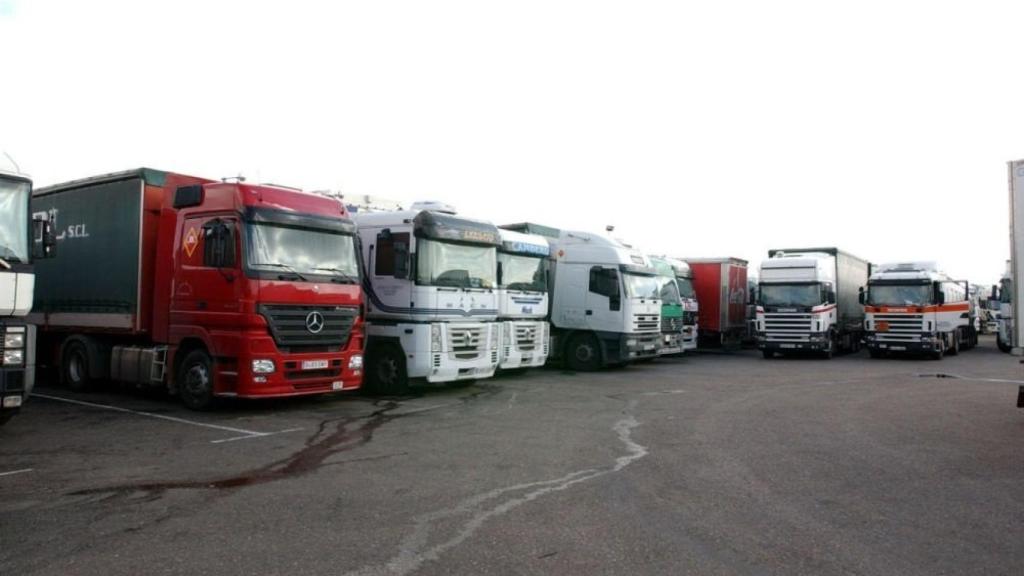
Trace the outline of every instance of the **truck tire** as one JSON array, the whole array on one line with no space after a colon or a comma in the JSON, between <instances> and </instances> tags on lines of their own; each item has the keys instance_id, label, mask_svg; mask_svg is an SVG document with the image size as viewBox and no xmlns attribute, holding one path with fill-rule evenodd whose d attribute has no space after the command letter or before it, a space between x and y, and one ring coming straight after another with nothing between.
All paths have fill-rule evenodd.
<instances>
[{"instance_id":1,"label":"truck tire","mask_svg":"<svg viewBox=\"0 0 1024 576\"><path fill-rule=\"evenodd\" d=\"M1004 353L1009 353L1012 351L1012 347L1008 344L1004 342L997 333L997 346L1000 351Z\"/></svg>"},{"instance_id":2,"label":"truck tire","mask_svg":"<svg viewBox=\"0 0 1024 576\"><path fill-rule=\"evenodd\" d=\"M0 426L2 426L11 420L11 419L15 414L15 410L7 410L9 411L0 412Z\"/></svg>"},{"instance_id":3,"label":"truck tire","mask_svg":"<svg viewBox=\"0 0 1024 576\"><path fill-rule=\"evenodd\" d=\"M600 344L596 338L589 334L576 334L569 341L567 346L566 355L568 367L572 370L579 371L595 371L601 368L602 361Z\"/></svg>"},{"instance_id":4,"label":"truck tire","mask_svg":"<svg viewBox=\"0 0 1024 576\"><path fill-rule=\"evenodd\" d=\"M185 406L191 410L202 411L208 410L214 407L216 399L214 392L214 372L213 361L205 350L200 349L189 352L179 367L176 384L179 397Z\"/></svg>"},{"instance_id":5,"label":"truck tire","mask_svg":"<svg viewBox=\"0 0 1024 576\"><path fill-rule=\"evenodd\" d=\"M388 395L402 395L408 393L408 378L404 354L399 346L392 344L384 344L374 347L369 356L369 371L367 375L368 390L371 394Z\"/></svg>"},{"instance_id":6,"label":"truck tire","mask_svg":"<svg viewBox=\"0 0 1024 576\"><path fill-rule=\"evenodd\" d=\"M61 379L63 384L73 391L78 392L85 392L90 390L94 383L91 376L89 352L85 344L79 340L75 339L68 342L64 347L61 353Z\"/></svg>"},{"instance_id":7,"label":"truck tire","mask_svg":"<svg viewBox=\"0 0 1024 576\"><path fill-rule=\"evenodd\" d=\"M960 331L958 330L953 332L951 337L952 343L948 349L947 354L951 356L955 356L959 354L961 348L961 344Z\"/></svg>"}]
</instances>

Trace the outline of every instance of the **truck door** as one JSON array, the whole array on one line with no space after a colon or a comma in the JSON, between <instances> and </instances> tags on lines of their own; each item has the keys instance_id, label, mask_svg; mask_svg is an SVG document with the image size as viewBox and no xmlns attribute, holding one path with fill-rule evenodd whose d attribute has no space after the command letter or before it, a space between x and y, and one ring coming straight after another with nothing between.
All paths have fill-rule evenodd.
<instances>
[{"instance_id":1,"label":"truck door","mask_svg":"<svg viewBox=\"0 0 1024 576\"><path fill-rule=\"evenodd\" d=\"M392 233L388 230L377 234L370 247L370 258L367 264L371 287L369 296L370 304L376 311L384 313L403 314L409 312L410 308L421 309L431 309L436 307L436 301L429 301L428 295L423 297L428 301L413 302L410 245L411 236L408 232ZM424 290L424 294L429 294L431 290Z\"/></svg>"},{"instance_id":2,"label":"truck door","mask_svg":"<svg viewBox=\"0 0 1024 576\"><path fill-rule=\"evenodd\" d=\"M615 268L598 266L590 267L588 287L585 298L585 314L588 326L591 330L614 332L627 332L632 330L621 321L625 305L619 271Z\"/></svg>"},{"instance_id":3,"label":"truck door","mask_svg":"<svg viewBox=\"0 0 1024 576\"><path fill-rule=\"evenodd\" d=\"M188 217L183 224L180 246L179 268L175 276L170 320L172 336L183 337L188 333L197 331L238 330L240 320L242 290L245 280L241 267L241 244L239 223L236 217L228 215ZM228 350L219 350L214 353L226 353Z\"/></svg>"}]
</instances>

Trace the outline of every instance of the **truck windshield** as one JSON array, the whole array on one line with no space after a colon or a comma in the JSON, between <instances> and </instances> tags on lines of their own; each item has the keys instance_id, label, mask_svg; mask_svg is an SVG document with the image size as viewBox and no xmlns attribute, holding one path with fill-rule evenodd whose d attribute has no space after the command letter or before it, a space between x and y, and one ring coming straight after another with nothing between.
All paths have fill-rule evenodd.
<instances>
[{"instance_id":1,"label":"truck windshield","mask_svg":"<svg viewBox=\"0 0 1024 576\"><path fill-rule=\"evenodd\" d=\"M357 282L359 272L354 238L350 235L329 231L305 228L296 228L264 223L249 223L248 245L249 268L259 271L279 273L292 273L302 277L306 275L329 275L350 282Z\"/></svg>"},{"instance_id":2,"label":"truck windshield","mask_svg":"<svg viewBox=\"0 0 1024 576\"><path fill-rule=\"evenodd\" d=\"M762 284L760 288L762 306L783 306L812 307L822 303L821 284Z\"/></svg>"},{"instance_id":3,"label":"truck windshield","mask_svg":"<svg viewBox=\"0 0 1024 576\"><path fill-rule=\"evenodd\" d=\"M6 261L29 262L29 233L28 229L29 221L28 217L30 189L30 184L24 181L10 180L0 177L0 258Z\"/></svg>"},{"instance_id":4,"label":"truck windshield","mask_svg":"<svg viewBox=\"0 0 1024 576\"><path fill-rule=\"evenodd\" d=\"M691 278L677 277L676 280L677 288L680 294L680 297L684 299L690 300L697 299Z\"/></svg>"},{"instance_id":5,"label":"truck windshield","mask_svg":"<svg viewBox=\"0 0 1024 576\"><path fill-rule=\"evenodd\" d=\"M870 286L868 304L878 306L918 306L930 304L932 299L931 286L927 284L875 284Z\"/></svg>"},{"instance_id":6,"label":"truck windshield","mask_svg":"<svg viewBox=\"0 0 1024 576\"><path fill-rule=\"evenodd\" d=\"M422 239L417 242L417 283L423 285L451 287L491 289L496 285L496 248L492 246L466 245Z\"/></svg>"},{"instance_id":7,"label":"truck windshield","mask_svg":"<svg viewBox=\"0 0 1024 576\"><path fill-rule=\"evenodd\" d=\"M626 289L627 296L633 298L659 298L661 291L661 280L659 277L629 273L624 273L623 277Z\"/></svg>"},{"instance_id":8,"label":"truck windshield","mask_svg":"<svg viewBox=\"0 0 1024 576\"><path fill-rule=\"evenodd\" d=\"M544 270L544 258L504 253L498 253L497 258L502 270L501 287L509 289L536 292L546 292L546 283Z\"/></svg>"},{"instance_id":9,"label":"truck windshield","mask_svg":"<svg viewBox=\"0 0 1024 576\"><path fill-rule=\"evenodd\" d=\"M678 288L674 277L662 277L656 277L660 284L659 296L662 300L664 305L680 305L682 302Z\"/></svg>"}]
</instances>

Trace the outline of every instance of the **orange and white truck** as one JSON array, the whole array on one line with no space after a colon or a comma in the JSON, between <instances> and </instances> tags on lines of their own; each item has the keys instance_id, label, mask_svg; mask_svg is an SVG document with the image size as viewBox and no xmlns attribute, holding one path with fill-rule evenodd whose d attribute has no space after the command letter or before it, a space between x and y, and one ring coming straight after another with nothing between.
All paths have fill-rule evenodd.
<instances>
[{"instance_id":1,"label":"orange and white truck","mask_svg":"<svg viewBox=\"0 0 1024 576\"><path fill-rule=\"evenodd\" d=\"M935 262L903 262L878 266L869 278L867 287L862 289L861 300L865 307L865 342L872 358L879 358L891 353L905 353L926 355L939 360L946 354L955 355L961 350L975 347L978 338L975 323L976 311L970 299L968 282L954 280L940 271Z\"/></svg>"}]
</instances>

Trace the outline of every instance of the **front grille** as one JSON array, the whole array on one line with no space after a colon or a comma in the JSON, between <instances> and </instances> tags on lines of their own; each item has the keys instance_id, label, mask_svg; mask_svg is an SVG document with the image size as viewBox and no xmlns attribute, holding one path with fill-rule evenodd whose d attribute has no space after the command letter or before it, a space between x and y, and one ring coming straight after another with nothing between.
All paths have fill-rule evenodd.
<instances>
[{"instance_id":1,"label":"front grille","mask_svg":"<svg viewBox=\"0 0 1024 576\"><path fill-rule=\"evenodd\" d=\"M461 327L449 326L448 331L448 340L449 348L454 355L458 359L466 360L478 358L487 348L487 330L483 327Z\"/></svg>"},{"instance_id":2,"label":"front grille","mask_svg":"<svg viewBox=\"0 0 1024 576\"><path fill-rule=\"evenodd\" d=\"M660 332L660 314L655 314L651 315L635 314L634 321L635 332Z\"/></svg>"},{"instance_id":3,"label":"front grille","mask_svg":"<svg viewBox=\"0 0 1024 576\"><path fill-rule=\"evenodd\" d=\"M924 330L924 318L922 314L873 314L873 325L877 339L881 341L908 342L920 340L921 334Z\"/></svg>"},{"instance_id":4,"label":"front grille","mask_svg":"<svg viewBox=\"0 0 1024 576\"><path fill-rule=\"evenodd\" d=\"M257 310L266 319L272 336L279 348L290 351L338 351L347 345L353 327L358 316L358 309L354 307L334 307L279 305L261 304ZM323 318L323 328L315 333L308 328L309 319L312 312L319 312Z\"/></svg>"},{"instance_id":5,"label":"front grille","mask_svg":"<svg viewBox=\"0 0 1024 576\"><path fill-rule=\"evenodd\" d=\"M683 318L674 318L662 317L662 332L667 333L681 333L683 326Z\"/></svg>"},{"instance_id":6,"label":"front grille","mask_svg":"<svg viewBox=\"0 0 1024 576\"><path fill-rule=\"evenodd\" d=\"M810 332L812 327L811 315L805 314L765 314L765 332L786 333L800 334Z\"/></svg>"},{"instance_id":7,"label":"front grille","mask_svg":"<svg viewBox=\"0 0 1024 576\"><path fill-rule=\"evenodd\" d=\"M538 326L534 324L517 324L515 327L515 345L518 350L528 352L534 351L537 347L538 343Z\"/></svg>"}]
</instances>

